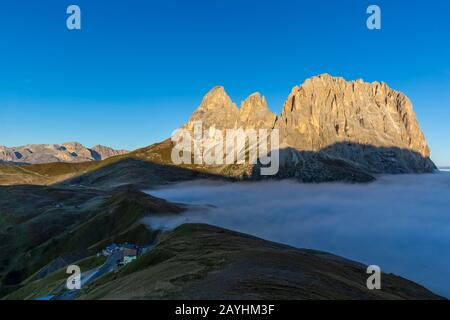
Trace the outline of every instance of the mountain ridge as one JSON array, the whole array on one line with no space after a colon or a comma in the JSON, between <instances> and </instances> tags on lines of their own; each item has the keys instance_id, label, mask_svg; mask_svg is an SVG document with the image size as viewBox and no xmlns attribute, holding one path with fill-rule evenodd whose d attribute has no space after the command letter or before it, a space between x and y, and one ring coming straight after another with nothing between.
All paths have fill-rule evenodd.
<instances>
[{"instance_id":1,"label":"mountain ridge","mask_svg":"<svg viewBox=\"0 0 450 320\"><path fill-rule=\"evenodd\" d=\"M153 250L114 275L109 275L93 283L83 290L77 299L113 299L178 299L185 300L207 299L230 300L310 300L351 299L374 300L443 299L424 287L415 283L392 274L382 273L383 285L382 290L368 290L366 286L367 267L363 264L324 252L306 249L299 249L236 232L209 225L199 224L184 224L162 237Z\"/></svg>"},{"instance_id":2,"label":"mountain ridge","mask_svg":"<svg viewBox=\"0 0 450 320\"><path fill-rule=\"evenodd\" d=\"M220 85L208 92L183 128L192 131L196 121L202 121L203 127L213 126L217 129L246 128L267 129L278 128L280 133L280 169L274 179L293 178L302 182L328 182L332 181L371 182L379 174L430 173L437 169L430 157L430 150L418 123L410 101L405 95L388 87L384 82L365 83L361 80L350 81L325 74L308 79L300 86L294 86L284 105L282 113L278 116L270 111L265 98L259 93L254 93L242 101L240 110ZM90 184L104 187L128 184L144 186L176 180L181 168L183 178L210 177L240 180L249 179L261 179L259 172L260 164L226 165L175 165L170 158L175 142L167 140L121 155L93 163L67 164L63 163L22 166L0 166L0 185L21 183L51 184L65 181L69 184Z\"/></svg>"},{"instance_id":3,"label":"mountain ridge","mask_svg":"<svg viewBox=\"0 0 450 320\"><path fill-rule=\"evenodd\" d=\"M128 153L126 150L116 150L106 146L98 145L88 148L77 142L67 142L60 144L28 144L23 146L13 147L0 146L0 162L26 164L38 164L59 162L78 163L82 162L104 160L111 157Z\"/></svg>"},{"instance_id":4,"label":"mountain ridge","mask_svg":"<svg viewBox=\"0 0 450 320\"><path fill-rule=\"evenodd\" d=\"M383 82L366 83L362 79L350 81L327 74L322 74L305 80L303 84L293 87L283 106L281 113L277 115L271 112L264 97L259 93L253 93L240 104L242 108L238 109L223 87L217 86L207 93L204 99L183 128L192 130L196 122L201 121L204 130L213 127L217 129L278 129L280 135L279 148L285 164L312 162L315 160L303 155L312 152L324 154L323 150L327 150L326 156L363 166L371 173L417 173L432 172L437 169L430 158L431 152L424 135L421 129L409 98L401 92L393 89ZM211 148L208 141L204 141L204 149ZM384 165L372 166L377 162Z\"/></svg>"},{"instance_id":5,"label":"mountain ridge","mask_svg":"<svg viewBox=\"0 0 450 320\"><path fill-rule=\"evenodd\" d=\"M284 103L280 115L271 111L264 96L257 92L251 94L241 102L241 106L239 109L229 96L223 86L215 86L207 93L184 127L191 129L194 121L205 120L201 116L206 110L212 113L218 110L230 110L237 115L235 124L230 125L227 129L231 129L240 125L245 128L249 117L253 112L268 111L266 115L270 118L274 117L274 124L271 120L262 128L270 129L274 128L285 130L283 123L292 119L287 119L292 112L302 113L306 107L312 107L301 103L300 97L315 102L320 98L326 108L330 106L332 110L316 109L320 112L326 112L345 107L349 104L357 104L355 100L351 101L343 99L337 102L338 98L351 98L349 92L359 96L364 93L368 95L361 103L376 104L380 109L384 101L385 106L390 102L394 103L395 110L388 110L392 113L400 113L401 119L393 119L387 114L383 114L387 122L401 121L405 128L415 132L411 133L418 141L413 141L412 137L402 137L404 145L426 157L430 157L430 150L423 133L419 126L409 98L400 91L392 89L384 82L375 81L370 83L361 79L355 80L347 80L342 77L337 77L324 73L305 80L303 84L294 86ZM208 121L204 122L206 126L213 125L217 128L224 127L224 121L208 114ZM352 114L346 115L349 117L357 115L361 125L365 122L363 118L369 116L362 111L358 104ZM349 131L349 123L336 123L329 126L336 131ZM304 150L317 150L318 147L301 145L292 142L286 144ZM317 121L315 117L308 117L309 122L315 126ZM383 127L373 128L382 131L392 130L392 128L386 128L386 123ZM317 95L322 93L319 89L325 89L327 94L325 98ZM319 145L321 149L331 143ZM389 147L394 146L401 147L398 145L383 145ZM365 143L365 141L353 141L360 143ZM284 141L290 140L284 136ZM411 141L406 141L406 138L410 138ZM395 128L400 130L403 128ZM394 134L396 132L388 132Z\"/></svg>"}]
</instances>

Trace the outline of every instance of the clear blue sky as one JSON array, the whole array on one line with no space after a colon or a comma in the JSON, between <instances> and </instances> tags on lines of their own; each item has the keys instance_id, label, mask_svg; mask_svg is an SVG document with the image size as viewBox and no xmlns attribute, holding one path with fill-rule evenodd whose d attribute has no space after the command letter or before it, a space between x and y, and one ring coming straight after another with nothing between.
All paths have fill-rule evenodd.
<instances>
[{"instance_id":1,"label":"clear blue sky","mask_svg":"<svg viewBox=\"0 0 450 320\"><path fill-rule=\"evenodd\" d=\"M255 90L266 95L271 109L277 112L293 86L316 74L327 73L349 79L380 80L407 94L413 101L416 113L433 151L433 159L440 165L450 165L450 22L450 2L442 0L412 1L401 0L389 1L339 0L320 1L212 0L203 1L139 0L48 0L44 1L2 0L0 6L0 145L14 146L30 143L59 143L75 140L89 146L97 143L129 149L145 146L167 137L189 117L207 91L215 85L223 85L237 104ZM82 31L68 31L66 27L66 7L71 4L80 5L82 12ZM378 4L382 10L382 31L369 31L366 27L366 8L371 4Z\"/></svg>"}]
</instances>

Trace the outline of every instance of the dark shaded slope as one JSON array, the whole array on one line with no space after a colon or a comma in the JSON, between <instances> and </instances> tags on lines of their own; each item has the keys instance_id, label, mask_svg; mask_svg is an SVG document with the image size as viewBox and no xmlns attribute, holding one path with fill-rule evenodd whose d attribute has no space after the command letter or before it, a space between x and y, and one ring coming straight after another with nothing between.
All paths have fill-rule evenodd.
<instances>
[{"instance_id":1,"label":"dark shaded slope","mask_svg":"<svg viewBox=\"0 0 450 320\"><path fill-rule=\"evenodd\" d=\"M369 182L374 180L374 174L381 174L426 173L433 172L436 168L432 161L410 150L393 147L389 148L353 143L342 142L326 147L319 151L301 151L290 148L280 149L280 171L274 176L260 176L260 165L250 165L247 160L245 165L218 165L214 166L194 165L174 165L171 160L171 153L173 145L169 139L160 143L134 151L126 155L114 157L101 161L76 164L66 164L62 163L45 165L21 166L0 165L0 184L8 185L20 183L29 184L56 184L63 187L88 187L110 189L126 186L141 188L181 181L197 179L226 179L237 180L271 178L293 178L303 182L325 182L336 181L359 182Z\"/></svg>"},{"instance_id":2,"label":"dark shaded slope","mask_svg":"<svg viewBox=\"0 0 450 320\"><path fill-rule=\"evenodd\" d=\"M2 263L2 267L0 271L1 283L5 285L17 285L52 261L61 260L69 263L93 254L113 242L131 242L144 245L151 243L157 235L159 231L152 231L140 224L140 220L147 215L156 214L177 214L185 209L161 199L155 198L140 192L131 190L119 191L111 195L98 191L86 189L77 190L22 186L14 187L0 188L0 218L3 222L1 231L0 256ZM27 202L21 195L28 189ZM2 200L2 191L5 195ZM57 267L63 267L57 263Z\"/></svg>"},{"instance_id":3,"label":"dark shaded slope","mask_svg":"<svg viewBox=\"0 0 450 320\"><path fill-rule=\"evenodd\" d=\"M173 165L170 156L173 145L169 139L161 143L129 153L130 158L124 159L69 180L63 184L77 184L104 188L131 185L142 188L152 186L200 178L240 180L279 179L296 179L303 182L329 182L336 181L359 182L369 182L375 180L374 175L383 173L396 174L433 172L436 168L432 161L412 151L393 147L387 148L344 142L332 145L317 152L309 151L301 151L290 148L280 150L280 165L279 172L274 176L261 176L260 165L250 165L247 160L245 165L221 165L213 166L191 165Z\"/></svg>"},{"instance_id":4,"label":"dark shaded slope","mask_svg":"<svg viewBox=\"0 0 450 320\"><path fill-rule=\"evenodd\" d=\"M369 291L366 286L367 275L365 266L327 253L309 250L301 250L238 233L206 225L182 225L172 232L153 250L129 265L116 274L111 274L95 282L83 291L80 298L85 299L274 299L441 299L420 285L391 274L382 274L382 290Z\"/></svg>"},{"instance_id":5,"label":"dark shaded slope","mask_svg":"<svg viewBox=\"0 0 450 320\"><path fill-rule=\"evenodd\" d=\"M112 164L71 179L59 185L62 186L85 186L105 189L118 188L130 186L136 188L142 188L195 179L210 179L219 178L216 175L175 166L168 164L162 164L136 158L132 157L118 161Z\"/></svg>"},{"instance_id":6,"label":"dark shaded slope","mask_svg":"<svg viewBox=\"0 0 450 320\"><path fill-rule=\"evenodd\" d=\"M93 161L78 163L65 163L61 162L42 164L26 165L0 164L0 185L16 185L21 184L48 185L63 181L75 176L83 174L103 167L125 158L124 154L119 156L113 157L100 161Z\"/></svg>"},{"instance_id":7,"label":"dark shaded slope","mask_svg":"<svg viewBox=\"0 0 450 320\"><path fill-rule=\"evenodd\" d=\"M94 215L98 205L108 197L104 192L96 190L79 190L59 189L50 187L32 186L12 186L8 187L0 187L0 281L4 284L16 284L23 280L26 274L23 264L28 258L27 252L50 241L54 237L64 232L81 221L88 219Z\"/></svg>"}]
</instances>

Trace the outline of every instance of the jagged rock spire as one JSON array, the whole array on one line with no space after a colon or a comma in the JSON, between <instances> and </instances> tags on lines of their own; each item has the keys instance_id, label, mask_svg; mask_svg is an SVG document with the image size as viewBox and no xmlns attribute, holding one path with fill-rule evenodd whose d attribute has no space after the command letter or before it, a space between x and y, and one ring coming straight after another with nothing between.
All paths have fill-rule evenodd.
<instances>
[{"instance_id":1,"label":"jagged rock spire","mask_svg":"<svg viewBox=\"0 0 450 320\"><path fill-rule=\"evenodd\" d=\"M216 86L206 94L198 108L194 112L186 126L189 130L193 129L194 122L198 121L202 121L204 128L208 128L213 126L218 129L225 129L234 128L239 126L239 111L236 105L235 105L222 86Z\"/></svg>"},{"instance_id":2,"label":"jagged rock spire","mask_svg":"<svg viewBox=\"0 0 450 320\"><path fill-rule=\"evenodd\" d=\"M262 128L268 129L272 129L275 123L276 115L269 110L266 100L264 96L261 97L260 93L256 92L248 97L247 99L242 102L240 110L240 120L243 127L256 130Z\"/></svg>"}]
</instances>

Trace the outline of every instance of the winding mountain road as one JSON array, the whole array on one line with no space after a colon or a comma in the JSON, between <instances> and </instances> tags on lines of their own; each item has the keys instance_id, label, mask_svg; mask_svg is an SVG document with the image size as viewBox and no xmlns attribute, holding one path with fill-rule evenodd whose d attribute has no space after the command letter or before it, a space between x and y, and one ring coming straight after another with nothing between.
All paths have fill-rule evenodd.
<instances>
[{"instance_id":1,"label":"winding mountain road","mask_svg":"<svg viewBox=\"0 0 450 320\"><path fill-rule=\"evenodd\" d=\"M81 289L87 285L105 274L115 270L119 261L123 259L124 255L123 251L115 251L109 256L103 265L97 268L86 271L81 274ZM54 299L58 300L74 300L78 294L79 290L73 289L75 290L70 290L59 296ZM62 286L66 286L65 282Z\"/></svg>"}]
</instances>

